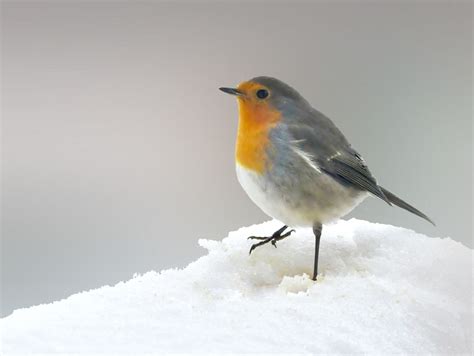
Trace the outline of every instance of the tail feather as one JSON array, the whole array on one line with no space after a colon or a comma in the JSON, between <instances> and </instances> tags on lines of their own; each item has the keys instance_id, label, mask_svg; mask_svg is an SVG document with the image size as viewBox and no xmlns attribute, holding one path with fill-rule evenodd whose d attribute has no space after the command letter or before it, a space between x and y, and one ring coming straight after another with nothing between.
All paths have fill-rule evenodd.
<instances>
[{"instance_id":1,"label":"tail feather","mask_svg":"<svg viewBox=\"0 0 474 356\"><path fill-rule=\"evenodd\" d=\"M382 187L380 187L381 190L389 201L395 205L408 211L426 220L432 224L435 225L435 223L426 215L420 211L404 201L389 191Z\"/></svg>"}]
</instances>

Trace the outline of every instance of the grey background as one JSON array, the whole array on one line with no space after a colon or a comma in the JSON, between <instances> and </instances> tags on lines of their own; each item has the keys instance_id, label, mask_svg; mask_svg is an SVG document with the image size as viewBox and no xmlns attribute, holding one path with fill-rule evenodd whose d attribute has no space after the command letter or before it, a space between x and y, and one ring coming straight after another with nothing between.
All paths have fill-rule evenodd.
<instances>
[{"instance_id":1,"label":"grey background","mask_svg":"<svg viewBox=\"0 0 474 356\"><path fill-rule=\"evenodd\" d=\"M10 313L12 309L55 300L83 290L128 279L133 273L183 266L205 252L197 246L198 237L220 239L233 229L268 219L248 199L235 178L233 155L237 120L236 101L216 90L220 86L231 86L257 75L273 75L296 87L314 106L331 117L365 158L379 182L431 216L438 224L436 228L405 212L372 198L355 210L351 216L410 228L432 236L448 236L472 247L472 5L468 3L370 3L318 2L302 4L236 2L232 3L86 2L3 2L2 13L2 316Z\"/></svg>"}]
</instances>

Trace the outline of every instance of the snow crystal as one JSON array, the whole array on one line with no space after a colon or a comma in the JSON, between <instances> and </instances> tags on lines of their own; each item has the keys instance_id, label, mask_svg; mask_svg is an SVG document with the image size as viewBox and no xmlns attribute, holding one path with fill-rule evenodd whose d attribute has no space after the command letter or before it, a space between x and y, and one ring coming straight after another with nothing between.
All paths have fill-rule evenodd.
<instances>
[{"instance_id":1,"label":"snow crystal","mask_svg":"<svg viewBox=\"0 0 474 356\"><path fill-rule=\"evenodd\" d=\"M301 229L274 247L270 244L257 249L249 256L248 251L252 242L245 238L250 235L268 235L280 227L280 222L274 221L240 229L221 241L200 240L199 244L207 249L208 253L182 270L169 270L138 275L129 281L77 294L58 302L18 310L0 321L3 354L18 352L111 352L128 353L151 352L233 352L272 353L276 352L321 353L442 353L447 354L472 353L472 250L448 238L429 238L406 229L352 219L325 226L320 251L320 275L317 282L310 280L313 266L314 240L311 229Z\"/></svg>"}]
</instances>

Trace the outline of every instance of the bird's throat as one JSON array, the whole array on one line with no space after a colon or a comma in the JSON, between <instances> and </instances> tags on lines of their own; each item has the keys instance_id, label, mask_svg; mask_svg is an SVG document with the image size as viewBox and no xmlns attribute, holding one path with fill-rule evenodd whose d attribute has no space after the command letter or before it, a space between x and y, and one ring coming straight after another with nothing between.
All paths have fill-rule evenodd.
<instances>
[{"instance_id":1,"label":"bird's throat","mask_svg":"<svg viewBox=\"0 0 474 356\"><path fill-rule=\"evenodd\" d=\"M261 174L269 164L267 157L270 141L269 134L271 129L276 126L280 119L280 113L272 108L266 103L256 104L245 99L239 99L239 121L236 146L236 159L237 163L246 168Z\"/></svg>"}]
</instances>

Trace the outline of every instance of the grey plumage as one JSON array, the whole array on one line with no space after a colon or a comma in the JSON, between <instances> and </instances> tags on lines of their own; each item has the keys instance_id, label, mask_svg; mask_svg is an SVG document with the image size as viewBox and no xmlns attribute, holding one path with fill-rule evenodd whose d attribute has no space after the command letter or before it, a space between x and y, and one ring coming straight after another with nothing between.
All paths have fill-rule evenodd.
<instances>
[{"instance_id":1,"label":"grey plumage","mask_svg":"<svg viewBox=\"0 0 474 356\"><path fill-rule=\"evenodd\" d=\"M300 159L291 153L291 148L296 149L302 152L323 172L329 176L336 182L350 189L369 193L383 200L390 205L394 204L434 224L429 217L384 188L380 187L361 156L350 144L341 132L330 119L310 105L296 90L284 83L274 78L268 77L255 77L252 81L263 85L271 89L271 95L269 99L272 105L282 113L282 122L271 133L274 144L273 150L277 149L276 155L279 155L279 163L272 173L276 185L285 186L285 182L278 182L278 169L282 170L291 169L292 164L289 160ZM306 184L305 189L312 186L307 182L295 177L298 184ZM314 180L321 179L313 175Z\"/></svg>"}]
</instances>

